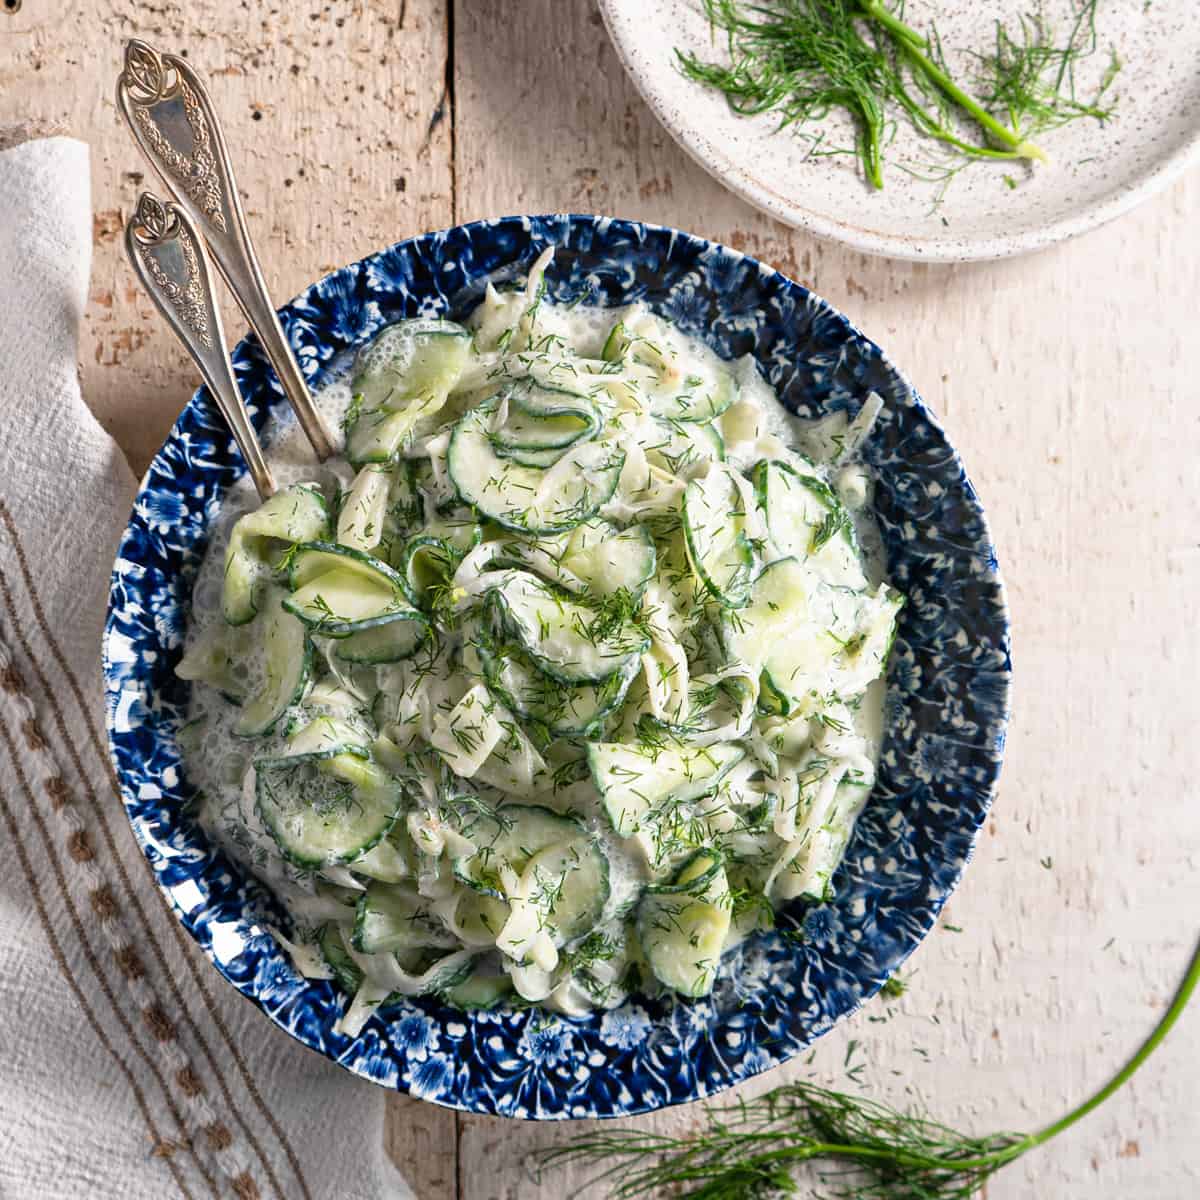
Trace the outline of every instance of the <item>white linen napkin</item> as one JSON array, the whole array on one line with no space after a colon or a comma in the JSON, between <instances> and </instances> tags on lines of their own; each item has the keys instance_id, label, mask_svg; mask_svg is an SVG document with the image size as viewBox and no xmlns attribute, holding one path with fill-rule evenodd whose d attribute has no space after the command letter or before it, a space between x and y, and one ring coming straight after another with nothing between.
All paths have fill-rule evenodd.
<instances>
[{"instance_id":1,"label":"white linen napkin","mask_svg":"<svg viewBox=\"0 0 1200 1200\"><path fill-rule=\"evenodd\" d=\"M87 293L91 243L88 151L81 142L54 136L0 150L0 864L0 1196L16 1199L234 1196L240 1199L411 1198L411 1191L383 1152L384 1093L298 1046L235 993L200 955L167 907L125 821L106 753L99 648L112 562L136 487L127 463L82 402L76 371L78 328Z\"/></svg>"}]
</instances>

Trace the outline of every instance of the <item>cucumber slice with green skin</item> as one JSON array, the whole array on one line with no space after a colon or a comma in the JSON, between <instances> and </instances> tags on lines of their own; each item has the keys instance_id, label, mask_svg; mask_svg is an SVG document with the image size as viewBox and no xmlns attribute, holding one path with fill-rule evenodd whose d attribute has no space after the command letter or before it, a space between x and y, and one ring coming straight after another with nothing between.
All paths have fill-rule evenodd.
<instances>
[{"instance_id":1,"label":"cucumber slice with green skin","mask_svg":"<svg viewBox=\"0 0 1200 1200\"><path fill-rule=\"evenodd\" d=\"M654 975L665 987L691 998L703 997L711 992L731 925L732 907L727 878L719 857L710 851L701 850L685 863L671 884L647 887L637 910L637 933L645 957Z\"/></svg>"},{"instance_id":2,"label":"cucumber slice with green skin","mask_svg":"<svg viewBox=\"0 0 1200 1200\"><path fill-rule=\"evenodd\" d=\"M455 506L444 511L434 514L425 523L422 533L426 535L436 537L456 552L460 559L482 542L482 528L473 509Z\"/></svg>"},{"instance_id":3,"label":"cucumber slice with green skin","mask_svg":"<svg viewBox=\"0 0 1200 1200\"><path fill-rule=\"evenodd\" d=\"M359 577L368 584L405 591L404 580L394 570L377 558L352 548L331 543L312 542L298 545L290 557L288 567L288 581L292 591L297 591L324 574L336 570L345 570Z\"/></svg>"},{"instance_id":4,"label":"cucumber slice with green skin","mask_svg":"<svg viewBox=\"0 0 1200 1200\"><path fill-rule=\"evenodd\" d=\"M588 763L592 778L613 828L620 836L629 837L654 818L655 811L668 803L685 803L714 790L729 771L744 757L745 751L736 744L719 744L694 750L671 749L643 750L637 746L620 743L593 743L587 747Z\"/></svg>"},{"instance_id":5,"label":"cucumber slice with green skin","mask_svg":"<svg viewBox=\"0 0 1200 1200\"><path fill-rule=\"evenodd\" d=\"M282 753L257 760L255 765L267 767L297 765L302 759L319 760L347 753L363 758L369 758L369 737L360 727L344 719L331 716L321 716L310 721L288 738Z\"/></svg>"},{"instance_id":6,"label":"cucumber slice with green skin","mask_svg":"<svg viewBox=\"0 0 1200 1200\"><path fill-rule=\"evenodd\" d=\"M421 615L410 604L405 592L395 588L383 588L367 582L359 573L346 570L334 570L325 573L299 589L285 603L285 607L317 633L334 638L341 638L398 620L414 621ZM352 653L362 654L370 652L361 647ZM379 643L371 642L371 650L378 649Z\"/></svg>"},{"instance_id":7,"label":"cucumber slice with green skin","mask_svg":"<svg viewBox=\"0 0 1200 1200\"><path fill-rule=\"evenodd\" d=\"M400 553L397 568L407 584L410 593L421 607L427 610L430 606L432 598L431 589L446 585L463 556L457 549L441 538L427 534L420 534L408 539Z\"/></svg>"},{"instance_id":8,"label":"cucumber slice with green skin","mask_svg":"<svg viewBox=\"0 0 1200 1200\"><path fill-rule=\"evenodd\" d=\"M620 529L598 517L577 526L571 533L561 560L561 565L597 595L609 595L622 591L639 597L656 571L657 557L654 542L648 530L642 524Z\"/></svg>"},{"instance_id":9,"label":"cucumber slice with green skin","mask_svg":"<svg viewBox=\"0 0 1200 1200\"><path fill-rule=\"evenodd\" d=\"M584 829L576 820L541 806L507 804L496 808L491 815L471 814L470 826L463 833L477 846L474 854L454 860L454 875L460 882L485 895L504 901L505 893L499 870L504 865L520 876L534 855L548 847L574 841L586 836Z\"/></svg>"},{"instance_id":10,"label":"cucumber slice with green skin","mask_svg":"<svg viewBox=\"0 0 1200 1200\"><path fill-rule=\"evenodd\" d=\"M373 762L349 752L326 758L262 763L257 767L256 792L258 812L285 859L301 869L313 870L347 864L372 849L389 831L397 818L404 794L400 784Z\"/></svg>"},{"instance_id":11,"label":"cucumber slice with green skin","mask_svg":"<svg viewBox=\"0 0 1200 1200\"><path fill-rule=\"evenodd\" d=\"M636 660L649 644L649 637L625 622L610 631L601 627L596 612L527 572L511 571L489 592L503 625L538 667L554 679L567 684L601 682L614 674L628 670L631 659Z\"/></svg>"},{"instance_id":12,"label":"cucumber slice with green skin","mask_svg":"<svg viewBox=\"0 0 1200 1200\"><path fill-rule=\"evenodd\" d=\"M370 464L360 469L340 508L337 527L337 543L367 553L373 551L384 538L389 498L393 486L392 469L385 465Z\"/></svg>"},{"instance_id":13,"label":"cucumber slice with green skin","mask_svg":"<svg viewBox=\"0 0 1200 1200\"><path fill-rule=\"evenodd\" d=\"M650 368L657 377L655 384L647 389L652 414L660 419L687 422L709 422L729 408L738 397L738 386L732 374L723 367L706 362L692 362L687 374L677 364L681 348L677 332L666 322L644 309L638 309L624 317L610 331L602 351L604 360L636 363Z\"/></svg>"},{"instance_id":14,"label":"cucumber slice with green skin","mask_svg":"<svg viewBox=\"0 0 1200 1200\"><path fill-rule=\"evenodd\" d=\"M872 595L824 586L794 558L784 558L766 566L756 581L751 604L726 620L721 637L729 657L762 669L761 705L783 715L817 712L833 695L848 700L883 674L895 633L896 619L904 598L883 586Z\"/></svg>"},{"instance_id":15,"label":"cucumber slice with green skin","mask_svg":"<svg viewBox=\"0 0 1200 1200\"><path fill-rule=\"evenodd\" d=\"M288 546L321 538L328 532L329 516L327 505L321 493L313 485L297 484L275 493L256 510L239 519L232 530L225 560L222 600L223 615L229 624L240 625L250 622L257 614L262 592L278 559L284 557Z\"/></svg>"},{"instance_id":16,"label":"cucumber slice with green skin","mask_svg":"<svg viewBox=\"0 0 1200 1200\"><path fill-rule=\"evenodd\" d=\"M396 412L383 408L360 413L347 439L346 457L352 465L385 464L397 459L411 440L418 423L424 418L434 416L445 407L446 395L415 398L406 409Z\"/></svg>"},{"instance_id":17,"label":"cucumber slice with green skin","mask_svg":"<svg viewBox=\"0 0 1200 1200\"><path fill-rule=\"evenodd\" d=\"M360 352L352 385L356 408L346 417L350 426L345 456L354 464L391 461L403 448L422 418L438 413L444 406L448 395L464 369L470 353L470 332L450 322L420 319L392 325Z\"/></svg>"},{"instance_id":18,"label":"cucumber slice with green skin","mask_svg":"<svg viewBox=\"0 0 1200 1200\"><path fill-rule=\"evenodd\" d=\"M376 665L400 661L410 657L423 645L429 634L429 627L422 615L414 610L407 610L386 621L357 631L336 640L334 652L337 658L353 664Z\"/></svg>"},{"instance_id":19,"label":"cucumber slice with green skin","mask_svg":"<svg viewBox=\"0 0 1200 1200\"><path fill-rule=\"evenodd\" d=\"M688 480L707 471L710 463L725 461L725 446L724 439L714 423L661 421L662 439L643 447L647 461L679 479Z\"/></svg>"},{"instance_id":20,"label":"cucumber slice with green skin","mask_svg":"<svg viewBox=\"0 0 1200 1200\"><path fill-rule=\"evenodd\" d=\"M591 932L599 920L610 893L608 860L597 843L582 833L569 840L546 847L531 857L507 897L510 914L496 941L497 948L518 963L545 957L549 961L537 963L550 971L557 963L557 956L547 953L546 939L555 949Z\"/></svg>"},{"instance_id":21,"label":"cucumber slice with green skin","mask_svg":"<svg viewBox=\"0 0 1200 1200\"><path fill-rule=\"evenodd\" d=\"M534 535L558 533L573 528L594 514L615 493L625 456L623 449L603 442L591 441L569 447L555 465L547 469L523 466L499 455L491 441L489 426L496 404L491 401L467 413L454 427L447 455L447 471L461 499L501 526Z\"/></svg>"},{"instance_id":22,"label":"cucumber slice with green skin","mask_svg":"<svg viewBox=\"0 0 1200 1200\"><path fill-rule=\"evenodd\" d=\"M285 608L286 598L282 591L277 591L265 606L265 626L262 636L265 669L263 686L257 695L243 707L234 731L241 737L258 737L270 732L289 707L299 702L310 677L313 653L306 626Z\"/></svg>"},{"instance_id":23,"label":"cucumber slice with green skin","mask_svg":"<svg viewBox=\"0 0 1200 1200\"><path fill-rule=\"evenodd\" d=\"M566 448L586 438L594 437L600 430L603 421L595 403L587 396L572 391L548 388L528 379L519 381L502 390L496 399L507 401L509 406L507 421L493 433L493 444L506 450L537 451Z\"/></svg>"},{"instance_id":24,"label":"cucumber slice with green skin","mask_svg":"<svg viewBox=\"0 0 1200 1200\"><path fill-rule=\"evenodd\" d=\"M471 332L454 322L433 318L417 318L397 322L387 327L357 353L351 392L363 395L365 408L372 409L383 406L400 407L411 397L449 392L457 382L467 361L471 345Z\"/></svg>"},{"instance_id":25,"label":"cucumber slice with green skin","mask_svg":"<svg viewBox=\"0 0 1200 1200\"><path fill-rule=\"evenodd\" d=\"M511 448L503 446L497 443L493 443L498 456L522 466L546 470L557 464L565 453L565 449L533 449Z\"/></svg>"},{"instance_id":26,"label":"cucumber slice with green skin","mask_svg":"<svg viewBox=\"0 0 1200 1200\"><path fill-rule=\"evenodd\" d=\"M827 584L858 590L866 589L868 582L863 570L852 519L832 489L819 478L802 474L785 462L763 460L754 467L753 478L758 505L764 512L768 534L780 555L801 560Z\"/></svg>"},{"instance_id":27,"label":"cucumber slice with green skin","mask_svg":"<svg viewBox=\"0 0 1200 1200\"><path fill-rule=\"evenodd\" d=\"M363 972L354 961L343 942L341 930L337 924L327 923L322 928L318 937L318 943L322 956L332 972L336 983L343 991L352 995L357 991L363 980Z\"/></svg>"},{"instance_id":28,"label":"cucumber slice with green skin","mask_svg":"<svg viewBox=\"0 0 1200 1200\"><path fill-rule=\"evenodd\" d=\"M448 1005L465 1010L489 1010L495 1008L511 996L513 992L511 979L507 974L491 973L476 967L471 975L443 992L443 998Z\"/></svg>"},{"instance_id":29,"label":"cucumber slice with green skin","mask_svg":"<svg viewBox=\"0 0 1200 1200\"><path fill-rule=\"evenodd\" d=\"M284 606L317 632L332 637L342 637L394 621L423 619L411 602L403 578L383 562L353 549L326 543L309 543L298 548L292 558L288 575L294 592Z\"/></svg>"},{"instance_id":30,"label":"cucumber slice with green skin","mask_svg":"<svg viewBox=\"0 0 1200 1200\"><path fill-rule=\"evenodd\" d=\"M568 685L559 682L543 672L515 646L498 647L481 639L476 646L489 688L522 719L543 728L555 737L590 737L600 729L606 719L620 707L640 666L639 659L632 658L626 668L611 675L601 684Z\"/></svg>"},{"instance_id":31,"label":"cucumber slice with green skin","mask_svg":"<svg viewBox=\"0 0 1200 1200\"><path fill-rule=\"evenodd\" d=\"M725 466L715 466L704 478L691 480L685 488L682 513L688 559L696 576L713 599L727 608L741 608L749 602L754 580L754 552L746 532L746 523L741 494Z\"/></svg>"},{"instance_id":32,"label":"cucumber slice with green skin","mask_svg":"<svg viewBox=\"0 0 1200 1200\"><path fill-rule=\"evenodd\" d=\"M458 945L457 939L430 913L427 900L408 888L375 882L358 899L352 942L355 949L370 954L434 947L453 948Z\"/></svg>"}]
</instances>

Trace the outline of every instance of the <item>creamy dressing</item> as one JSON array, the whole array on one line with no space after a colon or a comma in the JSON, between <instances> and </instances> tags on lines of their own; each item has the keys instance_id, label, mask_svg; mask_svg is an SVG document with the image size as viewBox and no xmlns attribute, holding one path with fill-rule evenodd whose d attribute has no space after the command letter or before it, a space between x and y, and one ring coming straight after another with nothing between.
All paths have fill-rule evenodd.
<instances>
[{"instance_id":1,"label":"creamy dressing","mask_svg":"<svg viewBox=\"0 0 1200 1200\"><path fill-rule=\"evenodd\" d=\"M274 891L296 923L284 942L299 970L311 977L329 977L330 968L314 947L314 933L324 922L353 922L355 896L369 883L344 866L305 872L283 859L256 806L254 758L279 751L286 741L287 720L266 739L247 740L234 732L240 711L214 687L199 681L193 689L189 723L181 737L189 776L201 793L200 823L230 854ZM870 508L871 479L848 445L869 430L837 417L818 423L800 421L784 409L749 357L725 365L704 345L676 334L680 361L703 375L733 368L740 396L714 423L724 435L726 464L746 473L761 460L809 458L808 468L833 489L851 515L863 570L872 588L883 580L881 541ZM628 945L628 915L656 871L644 837L619 837L590 777L549 789L547 775L579 754L561 741L533 753L543 765L530 802L578 814L607 859L610 894L596 928L618 945L615 954L590 962L588 982L553 975L562 952L542 948L521 964L513 958L504 965L518 993L571 1016L619 1002L626 994L625 966L641 956ZM882 736L883 684L880 680L814 730L780 720L775 735L756 729L743 739L752 751L727 776L724 787L778 803L774 833L786 844L796 826L780 813L797 790L796 780L764 781L761 764L791 737L797 754L820 752L872 778ZM234 523L259 505L248 477L231 489L213 528L211 543L195 584L188 651L213 643L229 648L233 684L250 697L264 686L262 648L253 624L231 632L221 611L225 553ZM418 683L408 662L374 668L376 687L407 690L397 709L398 729L420 729L436 749L438 723L473 683L460 666ZM600 515L623 525L679 492L670 474L655 470L633 442L651 443L646 431L656 418L631 411L619 421L630 445L618 490L600 509ZM280 487L309 482L328 496L350 491L356 471L341 458L319 465L291 413L272 417L268 458ZM618 311L581 306L568 309L541 305L537 313L537 336L588 364L600 364ZM324 691L309 699L304 715L347 715L370 725L370 673L338 663L329 641L317 655ZM648 653L664 662L659 685L647 684L646 711L661 713L687 695L688 660L661 627ZM331 427L339 430L353 403L354 356L345 353L335 361L313 399ZM472 317L477 346L493 347L527 308L529 294L493 295ZM431 455L430 494L444 500L455 496L444 466L450 434L437 426L417 429L405 453ZM492 580L486 542L468 555L455 574L460 607L472 604ZM454 928L453 880L438 863L423 863L417 886L450 928ZM397 982L371 976L374 958L350 952L367 977L349 1032ZM432 802L407 817L412 840L463 839L450 828L440 829ZM456 390L477 401L496 387L486 370L471 364ZM550 362L529 364L529 373L548 382L569 383L577 370ZM731 820L714 797L700 797L696 809L716 831ZM447 662L472 651L459 632L446 637ZM745 502L750 537L764 536L751 493ZM662 583L652 580L647 596L673 608ZM725 948L755 926L734 921ZM733 711L723 715L734 732L746 721ZM517 906L518 885L509 881L510 906ZM636 492L628 483L640 471ZM425 799L435 795L430 778Z\"/></svg>"}]
</instances>

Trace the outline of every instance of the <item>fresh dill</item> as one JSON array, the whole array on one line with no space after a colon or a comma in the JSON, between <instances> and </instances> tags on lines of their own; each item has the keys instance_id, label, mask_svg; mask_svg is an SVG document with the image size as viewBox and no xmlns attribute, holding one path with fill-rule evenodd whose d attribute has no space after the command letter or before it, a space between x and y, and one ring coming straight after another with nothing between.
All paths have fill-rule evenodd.
<instances>
[{"instance_id":1,"label":"fresh dill","mask_svg":"<svg viewBox=\"0 0 1200 1200\"><path fill-rule=\"evenodd\" d=\"M812 1163L826 1200L971 1200L994 1173L1070 1128L1122 1087L1161 1043L1180 1016L1200 981L1200 948L1198 944L1174 999L1146 1041L1105 1085L1058 1120L1031 1134L967 1135L928 1117L904 1112L861 1096L846 1094L803 1081L784 1085L756 1098L706 1109L704 1126L680 1137L637 1129L618 1129L586 1134L534 1155L539 1169L570 1163L592 1164L598 1172L593 1181L607 1180L611 1196L624 1200L663 1194L693 1200L736 1200L797 1192L792 1170L805 1163ZM846 1052L848 1069L853 1047Z\"/></svg>"},{"instance_id":2,"label":"fresh dill","mask_svg":"<svg viewBox=\"0 0 1200 1200\"><path fill-rule=\"evenodd\" d=\"M1062 43L1040 13L1022 15L1014 27L998 22L989 48L968 51L972 66L969 89L951 74L935 27L925 37L878 0L772 0L753 4L739 0L703 0L711 29L725 34L729 60L711 62L677 48L677 66L687 78L723 92L732 110L741 115L777 113L781 128L819 125L836 108L851 114L857 130L855 151L870 185L882 189L884 152L902 115L921 134L942 144L953 166L936 166L932 175L910 174L941 180L975 159L1043 161L1048 157L1033 139L1078 118L1107 119L1113 110L1109 92L1122 65L1114 50L1094 91L1083 99L1075 68L1097 50L1095 17L1098 0L1078 0L1070 33ZM813 155L849 152L824 148L824 134L814 135Z\"/></svg>"}]
</instances>

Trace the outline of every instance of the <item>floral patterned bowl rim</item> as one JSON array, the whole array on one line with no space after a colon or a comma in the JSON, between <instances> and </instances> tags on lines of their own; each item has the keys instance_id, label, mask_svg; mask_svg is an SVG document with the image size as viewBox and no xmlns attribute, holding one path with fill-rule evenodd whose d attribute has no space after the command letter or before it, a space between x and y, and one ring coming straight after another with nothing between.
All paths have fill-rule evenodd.
<instances>
[{"instance_id":1,"label":"floral patterned bowl rim","mask_svg":"<svg viewBox=\"0 0 1200 1200\"><path fill-rule=\"evenodd\" d=\"M551 299L613 305L640 298L727 356L752 353L791 410L806 415L856 409L871 390L886 402L865 454L877 478L874 501L892 581L908 596L889 668L886 733L878 783L856 829L830 903L785 911L778 931L757 936L728 955L711 998L660 1004L641 997L583 1020L549 1019L531 1010L463 1013L429 997L412 1000L373 1019L355 1040L333 1032L345 1000L329 982L302 980L264 926L282 918L269 895L212 846L187 814L189 790L175 734L186 715L188 688L174 677L194 578L224 494L245 468L205 389L194 394L143 480L115 565L103 647L109 744L131 826L178 918L226 980L294 1038L366 1079L465 1111L544 1119L631 1115L707 1096L789 1059L871 996L918 945L959 879L991 801L1003 754L1011 671L1005 598L983 512L957 456L929 411L881 351L828 303L745 254L669 228L594 216L550 215L479 222L405 241L325 277L280 312L309 382L318 383L336 355L406 315L469 312L487 280L514 279L549 243L559 247L549 278ZM283 397L256 343L247 338L234 351L235 372L259 432Z\"/></svg>"}]
</instances>

